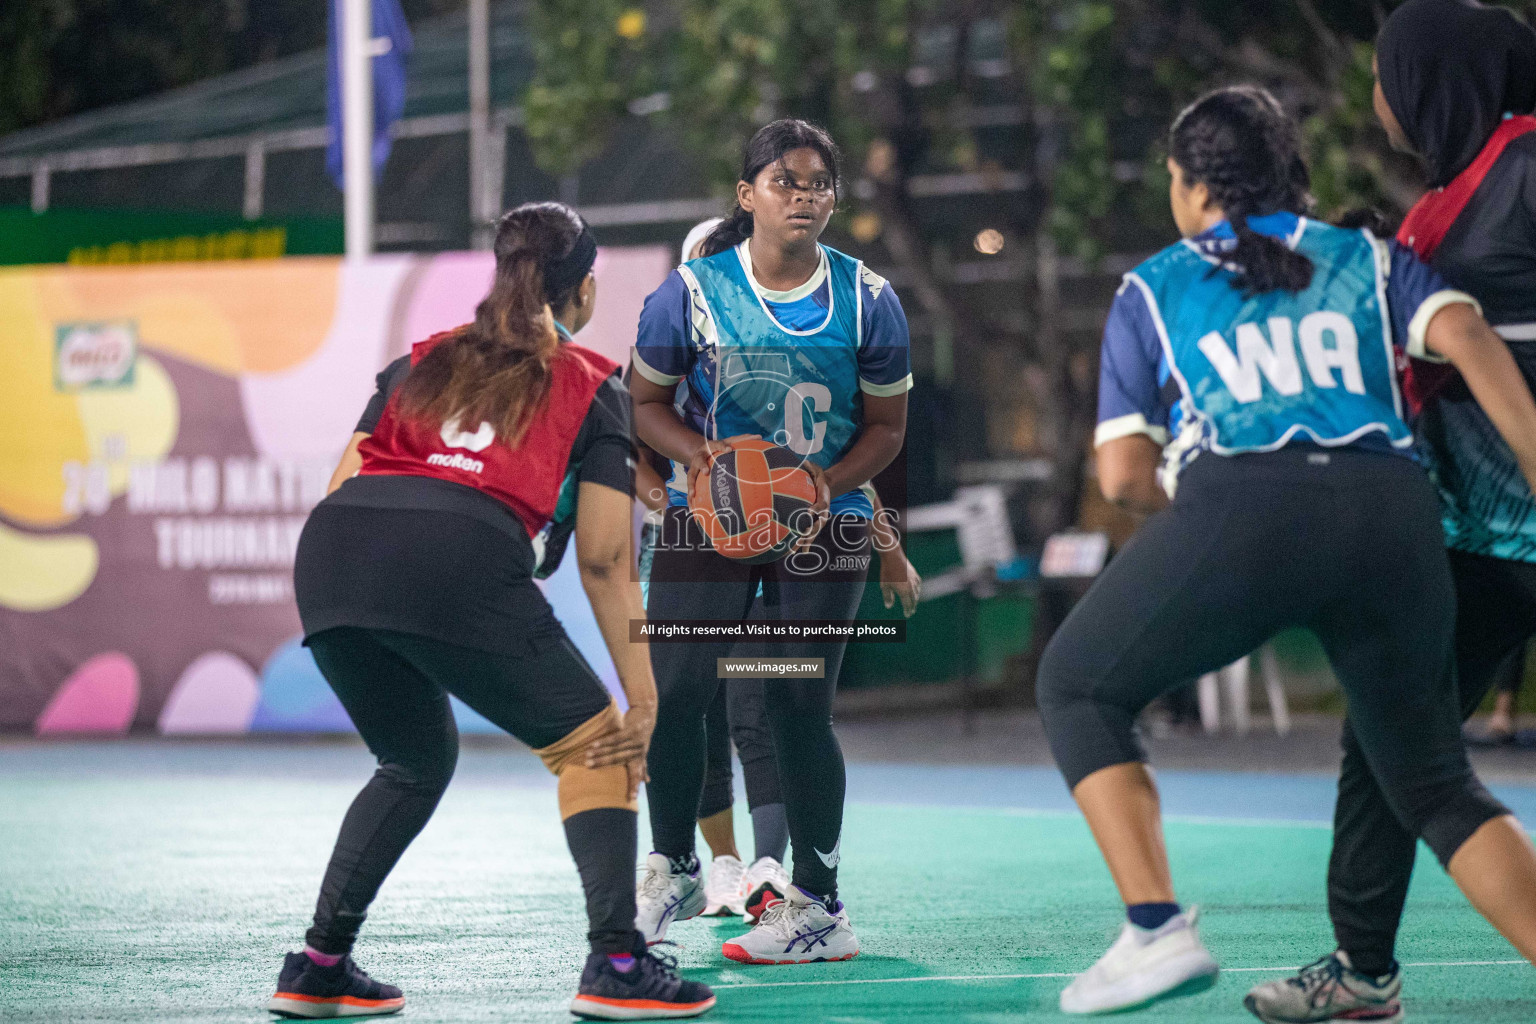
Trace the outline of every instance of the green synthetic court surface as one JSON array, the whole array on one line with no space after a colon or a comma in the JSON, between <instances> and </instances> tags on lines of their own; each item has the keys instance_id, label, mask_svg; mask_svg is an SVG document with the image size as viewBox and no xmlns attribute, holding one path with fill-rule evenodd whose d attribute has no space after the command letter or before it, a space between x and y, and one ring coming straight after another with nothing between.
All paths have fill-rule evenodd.
<instances>
[{"instance_id":1,"label":"green synthetic court surface","mask_svg":"<svg viewBox=\"0 0 1536 1024\"><path fill-rule=\"evenodd\" d=\"M339 819L371 766L360 746L133 744L0 747L0 1021L261 1021L282 952L297 948ZM1058 793L1031 794L1045 773L1022 769L1015 806L947 806L941 794L959 778L927 768L855 765L843 847L843 892L866 952L843 964L741 968L719 957L718 943L745 930L739 923L685 922L670 932L686 972L717 987L714 1021L949 1022L1061 1021L1055 1002L1068 974L1088 966L1113 936L1120 912L1107 876L1081 820L1057 809ZM468 749L439 812L386 885L364 932L357 958L371 973L406 989L404 1021L565 1021L585 945L578 883L563 843L550 781L530 755L499 749ZM1317 823L1213 818L1171 820L1169 842L1182 895L1203 905L1203 935L1227 972L1212 991L1123 1018L1195 1022L1250 1020L1239 1001L1250 984L1311 959L1329 947L1322 884L1330 833ZM1410 1022L1528 1022L1536 1019L1536 973L1472 912L1430 858L1421 856L1399 954L1410 966L1404 995ZM892 771L901 803L859 799ZM1271 775L1263 802L1292 784ZM1213 786L1241 786L1238 776L1219 776Z\"/></svg>"}]
</instances>

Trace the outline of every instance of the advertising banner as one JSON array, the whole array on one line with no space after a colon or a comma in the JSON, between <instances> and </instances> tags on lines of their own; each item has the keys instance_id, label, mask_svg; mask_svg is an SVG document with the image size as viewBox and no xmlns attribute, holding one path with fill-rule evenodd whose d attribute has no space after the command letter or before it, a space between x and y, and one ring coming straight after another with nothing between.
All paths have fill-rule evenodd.
<instances>
[{"instance_id":1,"label":"advertising banner","mask_svg":"<svg viewBox=\"0 0 1536 1024\"><path fill-rule=\"evenodd\" d=\"M318 501L375 385L374 374L418 339L469 320L492 277L489 253L454 253L425 256L385 256L354 264L328 257L186 265L0 268L0 730L54 733L341 731L351 727L301 642L291 583L294 548L309 510ZM671 268L664 248L600 249L598 313L579 341L626 362L642 301ZM570 559L542 586L574 641L613 689L617 682ZM471 730L490 726L459 706L461 726Z\"/></svg>"},{"instance_id":2,"label":"advertising banner","mask_svg":"<svg viewBox=\"0 0 1536 1024\"><path fill-rule=\"evenodd\" d=\"M162 262L268 259L282 256L339 254L344 246L342 218L291 218L250 221L236 214L149 210L54 208L39 214L24 206L0 207L0 265L67 263L74 265L119 265Z\"/></svg>"}]
</instances>

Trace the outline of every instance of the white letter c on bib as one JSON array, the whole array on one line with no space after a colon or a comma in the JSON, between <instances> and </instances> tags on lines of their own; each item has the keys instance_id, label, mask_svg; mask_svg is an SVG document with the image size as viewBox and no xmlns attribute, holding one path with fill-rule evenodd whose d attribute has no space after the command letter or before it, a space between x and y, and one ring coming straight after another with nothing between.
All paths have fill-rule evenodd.
<instances>
[{"instance_id":1,"label":"white letter c on bib","mask_svg":"<svg viewBox=\"0 0 1536 1024\"><path fill-rule=\"evenodd\" d=\"M788 389L785 401L785 430L788 438L787 447L803 457L813 454L822 448L826 431L826 423L813 417L813 429L810 438L806 436L804 428L804 405L809 401L813 412L828 412L831 404L831 392L825 385L818 383L799 383Z\"/></svg>"}]
</instances>

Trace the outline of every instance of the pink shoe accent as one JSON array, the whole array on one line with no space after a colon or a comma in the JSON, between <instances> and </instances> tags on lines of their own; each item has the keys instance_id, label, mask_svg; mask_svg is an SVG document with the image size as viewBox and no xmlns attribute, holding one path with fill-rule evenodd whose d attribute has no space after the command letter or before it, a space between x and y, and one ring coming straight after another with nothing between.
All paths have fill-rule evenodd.
<instances>
[{"instance_id":1,"label":"pink shoe accent","mask_svg":"<svg viewBox=\"0 0 1536 1024\"><path fill-rule=\"evenodd\" d=\"M344 955L334 955L321 952L308 945L304 947L304 954L318 965L324 967L333 967L344 959Z\"/></svg>"}]
</instances>

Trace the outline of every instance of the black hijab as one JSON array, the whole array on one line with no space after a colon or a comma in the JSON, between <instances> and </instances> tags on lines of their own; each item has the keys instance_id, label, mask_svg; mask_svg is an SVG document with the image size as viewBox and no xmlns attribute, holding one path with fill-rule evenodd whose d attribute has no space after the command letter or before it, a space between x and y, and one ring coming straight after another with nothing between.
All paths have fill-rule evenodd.
<instances>
[{"instance_id":1,"label":"black hijab","mask_svg":"<svg viewBox=\"0 0 1536 1024\"><path fill-rule=\"evenodd\" d=\"M1409 0L1390 15L1378 38L1376 52L1379 78L1386 99L1409 141L1427 162L1431 188L1444 186L1474 160L1507 112L1529 114L1536 105L1536 34L1510 11L1469 0Z\"/></svg>"}]
</instances>

